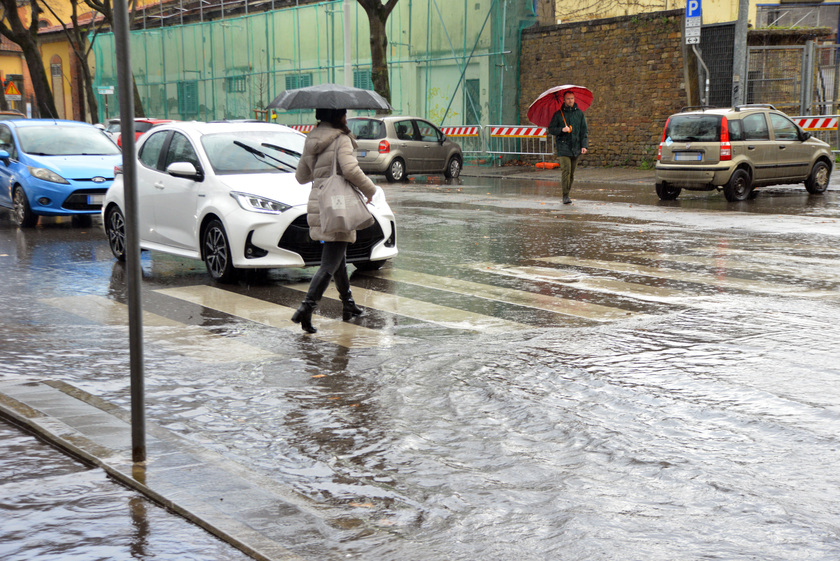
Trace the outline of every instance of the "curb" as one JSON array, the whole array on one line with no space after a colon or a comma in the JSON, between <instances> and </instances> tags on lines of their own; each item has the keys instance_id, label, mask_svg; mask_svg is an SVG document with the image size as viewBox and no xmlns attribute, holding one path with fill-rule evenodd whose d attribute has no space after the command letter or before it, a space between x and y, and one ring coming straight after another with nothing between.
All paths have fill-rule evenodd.
<instances>
[{"instance_id":1,"label":"curb","mask_svg":"<svg viewBox=\"0 0 840 561\"><path fill-rule=\"evenodd\" d=\"M287 510L300 508L267 487L280 485L260 480L261 476L247 472L247 468L218 457L161 427L147 422L147 448L154 448L157 459L164 459L167 465L156 466L153 459L139 464L131 462L130 415L127 411L63 382L0 382L0 416L87 464L99 467L119 482L143 495L157 504L185 518L258 561L304 561L301 557L288 550L274 539L255 529L241 516L235 516L237 507L242 505L236 496L245 491L257 491L265 500L279 502ZM66 423L70 418L89 423L86 431ZM220 490L211 484L215 476L229 491ZM60 417L51 415L49 410L66 412ZM196 475L210 475L208 480ZM209 501L218 498L216 505Z\"/></svg>"}]
</instances>

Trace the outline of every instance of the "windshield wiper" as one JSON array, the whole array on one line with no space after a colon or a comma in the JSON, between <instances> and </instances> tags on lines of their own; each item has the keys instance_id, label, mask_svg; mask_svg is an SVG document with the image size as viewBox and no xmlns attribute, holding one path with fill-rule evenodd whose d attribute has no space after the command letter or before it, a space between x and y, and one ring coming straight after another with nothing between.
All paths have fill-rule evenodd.
<instances>
[{"instance_id":1,"label":"windshield wiper","mask_svg":"<svg viewBox=\"0 0 840 561\"><path fill-rule=\"evenodd\" d=\"M280 170L287 169L284 171L296 171L293 167L279 159L269 155L249 145L237 140L232 143L238 146L257 157L262 158L267 163ZM268 161L269 159L278 162L282 167L279 166Z\"/></svg>"},{"instance_id":2,"label":"windshield wiper","mask_svg":"<svg viewBox=\"0 0 840 561\"><path fill-rule=\"evenodd\" d=\"M276 145L268 143L261 143L262 147L270 148L283 153L299 158L303 155L302 154L292 150Z\"/></svg>"}]
</instances>

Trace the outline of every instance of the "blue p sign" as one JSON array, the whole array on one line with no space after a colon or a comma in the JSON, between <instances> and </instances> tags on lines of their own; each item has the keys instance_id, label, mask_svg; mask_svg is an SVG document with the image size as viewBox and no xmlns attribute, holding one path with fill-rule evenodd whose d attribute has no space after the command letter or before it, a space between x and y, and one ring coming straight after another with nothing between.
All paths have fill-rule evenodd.
<instances>
[{"instance_id":1,"label":"blue p sign","mask_svg":"<svg viewBox=\"0 0 840 561\"><path fill-rule=\"evenodd\" d=\"M701 0L687 0L686 15L687 18L696 17L701 17Z\"/></svg>"}]
</instances>

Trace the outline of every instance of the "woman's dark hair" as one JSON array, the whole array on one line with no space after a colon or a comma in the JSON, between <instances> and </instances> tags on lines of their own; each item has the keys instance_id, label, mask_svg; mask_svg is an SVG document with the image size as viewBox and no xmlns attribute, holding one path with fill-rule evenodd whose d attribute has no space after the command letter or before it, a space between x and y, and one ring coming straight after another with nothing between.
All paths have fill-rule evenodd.
<instances>
[{"instance_id":1,"label":"woman's dark hair","mask_svg":"<svg viewBox=\"0 0 840 561\"><path fill-rule=\"evenodd\" d=\"M317 108L316 110L315 117L317 121L330 123L334 127L339 129L346 133L350 132L349 128L346 127L342 121L342 118L346 115L347 111L346 109L339 109Z\"/></svg>"}]
</instances>

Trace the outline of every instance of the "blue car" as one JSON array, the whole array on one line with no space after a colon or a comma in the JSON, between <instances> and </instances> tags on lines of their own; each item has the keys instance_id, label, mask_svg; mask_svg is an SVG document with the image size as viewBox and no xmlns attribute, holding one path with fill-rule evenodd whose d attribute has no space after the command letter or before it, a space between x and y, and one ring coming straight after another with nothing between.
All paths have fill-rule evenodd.
<instances>
[{"instance_id":1,"label":"blue car","mask_svg":"<svg viewBox=\"0 0 840 561\"><path fill-rule=\"evenodd\" d=\"M14 220L22 228L36 225L39 216L62 216L69 215L87 220L100 212L105 193L114 180L114 167L122 164L121 150L103 131L90 124L74 121L39 119L20 119L0 122L0 206L13 209Z\"/></svg>"}]
</instances>

